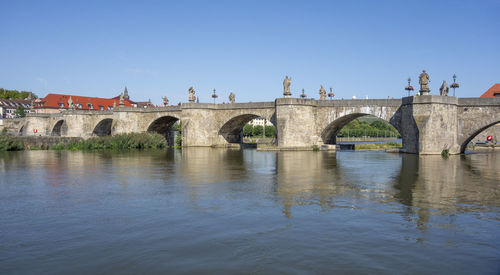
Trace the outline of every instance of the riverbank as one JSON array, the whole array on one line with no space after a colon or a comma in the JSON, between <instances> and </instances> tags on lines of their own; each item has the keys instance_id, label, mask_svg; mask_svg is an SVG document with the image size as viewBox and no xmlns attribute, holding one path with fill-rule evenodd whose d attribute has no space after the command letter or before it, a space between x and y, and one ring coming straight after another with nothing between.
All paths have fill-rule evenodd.
<instances>
[{"instance_id":1,"label":"riverbank","mask_svg":"<svg viewBox=\"0 0 500 275\"><path fill-rule=\"evenodd\" d=\"M16 136L0 135L0 151L38 150L104 150L109 149L113 150L132 149L161 149L167 147L167 141L163 136L156 133L132 133L130 134L124 134L113 136L99 137L95 137L84 140L83 138L72 137L22 136Z\"/></svg>"}]
</instances>

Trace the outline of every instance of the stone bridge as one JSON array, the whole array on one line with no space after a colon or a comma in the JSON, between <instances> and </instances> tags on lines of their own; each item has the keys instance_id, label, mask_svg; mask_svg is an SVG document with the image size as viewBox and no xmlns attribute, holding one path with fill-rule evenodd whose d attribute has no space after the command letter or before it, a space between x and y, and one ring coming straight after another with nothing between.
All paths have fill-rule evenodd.
<instances>
[{"instance_id":1,"label":"stone bridge","mask_svg":"<svg viewBox=\"0 0 500 275\"><path fill-rule=\"evenodd\" d=\"M320 146L327 149L336 143L336 135L344 125L356 118L366 115L372 115L388 122L396 128L402 136L404 152L424 154L439 154L446 148L452 153L463 152L468 142L482 131L500 121L500 98L462 98L427 95L397 99L317 100L311 99L279 98L272 102L239 103L227 104L187 103L178 106L139 109L135 108L117 108L112 111L88 111L76 110L66 111L56 114L29 114L16 131L23 135L83 137L114 135L123 133L146 132L157 132L165 136L171 145L173 144L172 125L177 121L182 121L182 138L183 146L209 146L222 147L241 142L241 132L244 125L254 118L262 117L272 122L277 128L277 144L280 149L310 149L314 146Z\"/></svg>"}]
</instances>

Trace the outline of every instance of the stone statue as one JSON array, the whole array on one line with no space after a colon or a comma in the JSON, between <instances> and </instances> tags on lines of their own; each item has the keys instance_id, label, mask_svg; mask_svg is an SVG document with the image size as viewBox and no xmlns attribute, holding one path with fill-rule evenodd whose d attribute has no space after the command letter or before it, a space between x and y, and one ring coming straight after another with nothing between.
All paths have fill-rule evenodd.
<instances>
[{"instance_id":1,"label":"stone statue","mask_svg":"<svg viewBox=\"0 0 500 275\"><path fill-rule=\"evenodd\" d=\"M290 97L291 97L292 93L291 95L290 89L291 81L292 79L287 76L286 77L283 82L284 90L283 94L285 98Z\"/></svg>"},{"instance_id":2,"label":"stone statue","mask_svg":"<svg viewBox=\"0 0 500 275\"><path fill-rule=\"evenodd\" d=\"M194 103L196 99L194 87L193 89L192 85L189 89L189 102Z\"/></svg>"},{"instance_id":3,"label":"stone statue","mask_svg":"<svg viewBox=\"0 0 500 275\"><path fill-rule=\"evenodd\" d=\"M445 80L444 80L441 87L440 88L440 95L443 96L448 96L449 88L449 87L446 82Z\"/></svg>"},{"instance_id":4,"label":"stone statue","mask_svg":"<svg viewBox=\"0 0 500 275\"><path fill-rule=\"evenodd\" d=\"M68 108L70 109L74 109L74 106L73 101L70 95L70 98L68 100Z\"/></svg>"},{"instance_id":5,"label":"stone statue","mask_svg":"<svg viewBox=\"0 0 500 275\"><path fill-rule=\"evenodd\" d=\"M167 97L166 96L162 97L162 98L164 106L168 106L169 101Z\"/></svg>"},{"instance_id":6,"label":"stone statue","mask_svg":"<svg viewBox=\"0 0 500 275\"><path fill-rule=\"evenodd\" d=\"M124 106L125 105L124 100L124 94L122 93L121 92L120 97L119 106Z\"/></svg>"},{"instance_id":7,"label":"stone statue","mask_svg":"<svg viewBox=\"0 0 500 275\"><path fill-rule=\"evenodd\" d=\"M229 96L229 99L230 103L235 103L235 94L231 92Z\"/></svg>"},{"instance_id":8,"label":"stone statue","mask_svg":"<svg viewBox=\"0 0 500 275\"><path fill-rule=\"evenodd\" d=\"M423 70L421 74L419 76L420 91L419 90L420 95L426 95L430 93L430 90L428 85L430 81L429 75L426 72L426 70Z\"/></svg>"},{"instance_id":9,"label":"stone statue","mask_svg":"<svg viewBox=\"0 0 500 275\"><path fill-rule=\"evenodd\" d=\"M321 100L326 100L326 91L322 85L321 86L319 91L320 99Z\"/></svg>"}]
</instances>

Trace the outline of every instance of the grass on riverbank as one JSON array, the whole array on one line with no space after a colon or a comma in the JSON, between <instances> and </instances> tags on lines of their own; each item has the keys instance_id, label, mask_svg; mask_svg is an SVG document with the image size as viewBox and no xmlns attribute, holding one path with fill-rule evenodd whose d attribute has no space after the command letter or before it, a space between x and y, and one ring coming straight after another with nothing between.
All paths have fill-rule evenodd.
<instances>
[{"instance_id":1,"label":"grass on riverbank","mask_svg":"<svg viewBox=\"0 0 500 275\"><path fill-rule=\"evenodd\" d=\"M60 144L52 146L51 149L56 150L99 150L110 149L114 150L131 149L159 149L164 148L168 145L165 139L162 135L155 133L133 133L129 134L124 134L107 137L98 137L92 138L78 142L73 142L65 144Z\"/></svg>"},{"instance_id":2,"label":"grass on riverbank","mask_svg":"<svg viewBox=\"0 0 500 275\"><path fill-rule=\"evenodd\" d=\"M374 150L381 149L394 148L398 148L402 147L401 143L394 142L391 142L387 143L380 143L360 144L355 144L355 150Z\"/></svg>"},{"instance_id":3,"label":"grass on riverbank","mask_svg":"<svg viewBox=\"0 0 500 275\"><path fill-rule=\"evenodd\" d=\"M13 137L3 134L1 135L0 136L0 151L17 151L24 150L23 144L17 140Z\"/></svg>"}]
</instances>

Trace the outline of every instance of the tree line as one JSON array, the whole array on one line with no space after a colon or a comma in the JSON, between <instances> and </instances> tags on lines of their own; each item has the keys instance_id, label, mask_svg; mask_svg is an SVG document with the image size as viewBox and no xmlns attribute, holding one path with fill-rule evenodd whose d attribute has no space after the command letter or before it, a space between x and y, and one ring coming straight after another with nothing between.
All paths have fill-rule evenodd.
<instances>
[{"instance_id":1,"label":"tree line","mask_svg":"<svg viewBox=\"0 0 500 275\"><path fill-rule=\"evenodd\" d=\"M246 124L243 128L243 136L246 137L262 137L265 135L265 137L274 137L275 131L275 126L265 126L265 128L261 125L258 125L254 126L250 124ZM265 133L264 132L265 129Z\"/></svg>"},{"instance_id":2,"label":"tree line","mask_svg":"<svg viewBox=\"0 0 500 275\"><path fill-rule=\"evenodd\" d=\"M0 88L0 99L24 99L28 98L31 92L27 91L10 90L2 88ZM36 95L32 93L32 98L37 98L37 96Z\"/></svg>"},{"instance_id":3,"label":"tree line","mask_svg":"<svg viewBox=\"0 0 500 275\"><path fill-rule=\"evenodd\" d=\"M386 122L380 120L376 120L370 123L363 120L355 119L346 125L338 132L337 137L400 137L399 133L393 126Z\"/></svg>"}]
</instances>

